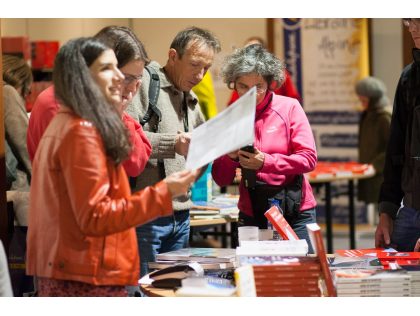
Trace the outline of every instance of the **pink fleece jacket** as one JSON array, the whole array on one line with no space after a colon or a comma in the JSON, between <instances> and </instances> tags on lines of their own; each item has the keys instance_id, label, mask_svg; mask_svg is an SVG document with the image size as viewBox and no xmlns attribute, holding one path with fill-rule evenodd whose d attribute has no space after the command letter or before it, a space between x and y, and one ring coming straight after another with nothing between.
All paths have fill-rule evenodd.
<instances>
[{"instance_id":1,"label":"pink fleece jacket","mask_svg":"<svg viewBox=\"0 0 420 316\"><path fill-rule=\"evenodd\" d=\"M296 175L310 172L315 168L317 161L317 156L314 139L311 128L305 113L297 100L292 98L276 95L270 92L256 108L255 131L255 139L254 146L264 153L264 163L261 169L257 171L257 180L273 185L282 185L290 183ZM216 183L221 186L230 185L235 177L235 169L240 167L239 163L224 155L213 162L212 175ZM316 201L313 195L312 189L306 177L303 177L301 211L311 209L316 206ZM240 196L238 204L240 211L252 217L252 208L249 193L241 180L240 187Z\"/></svg>"}]
</instances>

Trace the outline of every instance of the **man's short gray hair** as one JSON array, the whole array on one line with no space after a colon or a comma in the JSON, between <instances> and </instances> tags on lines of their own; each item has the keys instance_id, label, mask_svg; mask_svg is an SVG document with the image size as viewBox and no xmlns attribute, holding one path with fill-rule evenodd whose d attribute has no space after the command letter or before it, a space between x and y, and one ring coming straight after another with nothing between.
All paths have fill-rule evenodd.
<instances>
[{"instance_id":1,"label":"man's short gray hair","mask_svg":"<svg viewBox=\"0 0 420 316\"><path fill-rule=\"evenodd\" d=\"M176 50L179 56L182 57L189 44L192 42L195 42L201 45L203 44L212 49L215 53L219 53L221 49L221 46L219 41L210 31L193 26L185 29L181 31L176 35L171 44L170 47Z\"/></svg>"},{"instance_id":2,"label":"man's short gray hair","mask_svg":"<svg viewBox=\"0 0 420 316\"><path fill-rule=\"evenodd\" d=\"M226 57L222 66L221 72L224 82L230 87L240 77L251 73L255 73L262 76L267 82L269 87L273 88L272 82L277 82L276 89L283 84L285 76L284 71L284 64L277 57L266 50L265 48L258 44L254 44L238 49L232 54Z\"/></svg>"}]
</instances>

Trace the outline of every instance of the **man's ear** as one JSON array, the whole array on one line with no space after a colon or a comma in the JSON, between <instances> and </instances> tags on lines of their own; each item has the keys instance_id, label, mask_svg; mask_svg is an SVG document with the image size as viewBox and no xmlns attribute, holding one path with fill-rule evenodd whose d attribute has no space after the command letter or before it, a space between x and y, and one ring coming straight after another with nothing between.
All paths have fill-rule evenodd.
<instances>
[{"instance_id":1,"label":"man's ear","mask_svg":"<svg viewBox=\"0 0 420 316\"><path fill-rule=\"evenodd\" d=\"M171 63L174 63L175 61L178 57L177 51L175 49L171 48L170 49L168 53L168 58Z\"/></svg>"}]
</instances>

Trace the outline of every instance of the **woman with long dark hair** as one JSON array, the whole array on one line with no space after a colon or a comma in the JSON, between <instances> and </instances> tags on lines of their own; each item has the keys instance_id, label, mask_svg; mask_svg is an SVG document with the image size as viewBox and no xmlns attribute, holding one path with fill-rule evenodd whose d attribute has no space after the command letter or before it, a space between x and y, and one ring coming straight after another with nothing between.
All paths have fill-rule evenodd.
<instances>
[{"instance_id":1,"label":"woman with long dark hair","mask_svg":"<svg viewBox=\"0 0 420 316\"><path fill-rule=\"evenodd\" d=\"M117 67L117 60L112 49L98 39L80 38L69 42L61 48L56 58L53 75L56 97L62 105L43 135L33 162L33 174L31 190L27 258L27 274L36 276L38 281L38 292L40 296L127 296L125 286L137 284L139 272L139 258L134 227L161 216L172 215L172 197L186 194L196 175L194 172L184 171L173 174L156 184L131 195L127 177L121 164L129 155L131 148L129 136L116 106L121 103L123 75Z\"/></svg>"}]
</instances>

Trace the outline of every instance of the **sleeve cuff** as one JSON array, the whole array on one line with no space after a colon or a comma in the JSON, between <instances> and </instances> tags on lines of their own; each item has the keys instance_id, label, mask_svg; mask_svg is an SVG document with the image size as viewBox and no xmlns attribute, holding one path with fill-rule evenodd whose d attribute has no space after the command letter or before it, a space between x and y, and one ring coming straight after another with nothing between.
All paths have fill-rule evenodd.
<instances>
[{"instance_id":1,"label":"sleeve cuff","mask_svg":"<svg viewBox=\"0 0 420 316\"><path fill-rule=\"evenodd\" d=\"M385 213L388 214L394 221L396 218L396 216L399 209L399 206L393 203L385 201L379 203L379 216L381 213Z\"/></svg>"}]
</instances>

